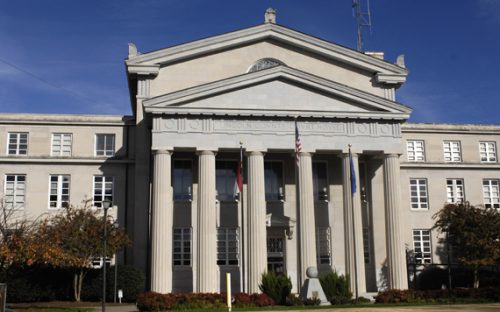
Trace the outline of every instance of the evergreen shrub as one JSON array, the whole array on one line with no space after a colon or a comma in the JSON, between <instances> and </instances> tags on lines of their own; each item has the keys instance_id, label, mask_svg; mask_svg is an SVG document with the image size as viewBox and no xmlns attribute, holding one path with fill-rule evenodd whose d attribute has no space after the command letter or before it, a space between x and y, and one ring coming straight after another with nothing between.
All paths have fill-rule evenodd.
<instances>
[{"instance_id":1,"label":"evergreen shrub","mask_svg":"<svg viewBox=\"0 0 500 312\"><path fill-rule=\"evenodd\" d=\"M292 284L290 278L283 274L276 274L273 272L262 273L261 280L261 285L259 285L260 290L271 298L276 304L281 305L285 305L288 297L291 292Z\"/></svg>"},{"instance_id":2,"label":"evergreen shrub","mask_svg":"<svg viewBox=\"0 0 500 312\"><path fill-rule=\"evenodd\" d=\"M320 276L319 279L324 292L327 299L332 305L349 303L351 300L352 294L349 288L349 279L348 275L346 276L337 274L336 270Z\"/></svg>"}]
</instances>

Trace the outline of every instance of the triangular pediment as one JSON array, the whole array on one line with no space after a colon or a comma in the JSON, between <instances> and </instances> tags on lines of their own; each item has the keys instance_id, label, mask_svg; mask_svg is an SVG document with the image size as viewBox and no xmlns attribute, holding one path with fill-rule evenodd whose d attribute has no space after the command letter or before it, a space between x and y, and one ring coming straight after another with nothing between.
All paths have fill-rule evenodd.
<instances>
[{"instance_id":1,"label":"triangular pediment","mask_svg":"<svg viewBox=\"0 0 500 312\"><path fill-rule=\"evenodd\" d=\"M329 59L380 75L380 80L394 81L395 78L398 83L402 83L408 73L407 69L366 54L302 33L276 24L268 23L256 26L176 46L158 50L143 54L131 54L126 61L128 72L132 74L156 74L160 67L192 58L267 40L271 40L293 48Z\"/></svg>"},{"instance_id":2,"label":"triangular pediment","mask_svg":"<svg viewBox=\"0 0 500 312\"><path fill-rule=\"evenodd\" d=\"M358 118L407 119L411 109L403 105L335 82L284 66L275 67L214 82L148 99L143 102L146 112L165 114L195 114L228 115L283 116Z\"/></svg>"}]
</instances>

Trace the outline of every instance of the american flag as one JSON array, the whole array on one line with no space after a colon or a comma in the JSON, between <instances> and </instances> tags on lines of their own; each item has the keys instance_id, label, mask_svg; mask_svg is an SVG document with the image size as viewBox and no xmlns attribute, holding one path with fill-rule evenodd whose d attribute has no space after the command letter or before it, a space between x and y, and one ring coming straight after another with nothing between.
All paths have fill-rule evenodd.
<instances>
[{"instance_id":1,"label":"american flag","mask_svg":"<svg viewBox=\"0 0 500 312\"><path fill-rule=\"evenodd\" d=\"M301 149L302 149L300 137L298 127L296 119L295 121L295 151L296 165L299 166L300 156Z\"/></svg>"}]
</instances>

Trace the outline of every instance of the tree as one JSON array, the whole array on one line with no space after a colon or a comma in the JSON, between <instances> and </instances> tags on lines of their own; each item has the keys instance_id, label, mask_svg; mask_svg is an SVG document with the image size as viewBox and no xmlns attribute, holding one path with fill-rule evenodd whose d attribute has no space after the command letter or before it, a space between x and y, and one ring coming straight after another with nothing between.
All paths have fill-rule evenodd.
<instances>
[{"instance_id":1,"label":"tree","mask_svg":"<svg viewBox=\"0 0 500 312\"><path fill-rule=\"evenodd\" d=\"M500 212L494 208L483 208L471 206L468 202L458 204L447 204L437 213L433 217L436 221L433 227L443 233L447 236L445 240L451 247L454 255L460 264L469 266L473 269L474 277L474 288L479 288L479 280L478 271L481 266L485 266L498 264L500 260Z\"/></svg>"},{"instance_id":2,"label":"tree","mask_svg":"<svg viewBox=\"0 0 500 312\"><path fill-rule=\"evenodd\" d=\"M37 263L42 264L53 263L60 258L62 251L55 245L51 244L51 241L45 240L43 232L39 231L40 225L47 221L35 220L29 220L22 214L20 210L8 207L4 200L0 200L0 281L6 281L9 268L15 265L20 266L30 266Z\"/></svg>"},{"instance_id":3,"label":"tree","mask_svg":"<svg viewBox=\"0 0 500 312\"><path fill-rule=\"evenodd\" d=\"M61 252L60 256L54 258L52 264L56 266L74 269L73 284L74 296L76 301L80 301L83 280L87 272L92 266L92 261L96 258L102 257L103 249L103 228L105 223L107 228L107 257L111 257L120 249L128 244L129 240L124 230L115 226L111 218L104 221L101 209L90 208L87 201L84 207L76 207L71 205L60 213L49 218L48 222L42 223L38 230L46 239L56 246Z\"/></svg>"}]
</instances>

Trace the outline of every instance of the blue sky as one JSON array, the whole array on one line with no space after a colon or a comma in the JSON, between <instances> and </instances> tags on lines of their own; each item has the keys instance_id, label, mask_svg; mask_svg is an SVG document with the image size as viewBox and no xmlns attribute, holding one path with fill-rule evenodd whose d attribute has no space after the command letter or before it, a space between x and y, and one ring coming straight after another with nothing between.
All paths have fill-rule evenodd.
<instances>
[{"instance_id":1,"label":"blue sky","mask_svg":"<svg viewBox=\"0 0 500 312\"><path fill-rule=\"evenodd\" d=\"M356 29L351 7L351 0L231 0L128 0L43 0L4 1L0 7L0 112L42 113L131 114L123 60L127 57L127 42L134 42L140 51L145 52L263 23L263 14L266 8L275 7L278 24L356 49ZM397 100L415 109L410 121L424 122L500 124L500 0L371 0L372 32L365 32L365 50L384 51L388 60L393 62L399 54L405 54L410 75L406 84L398 91Z\"/></svg>"}]
</instances>

